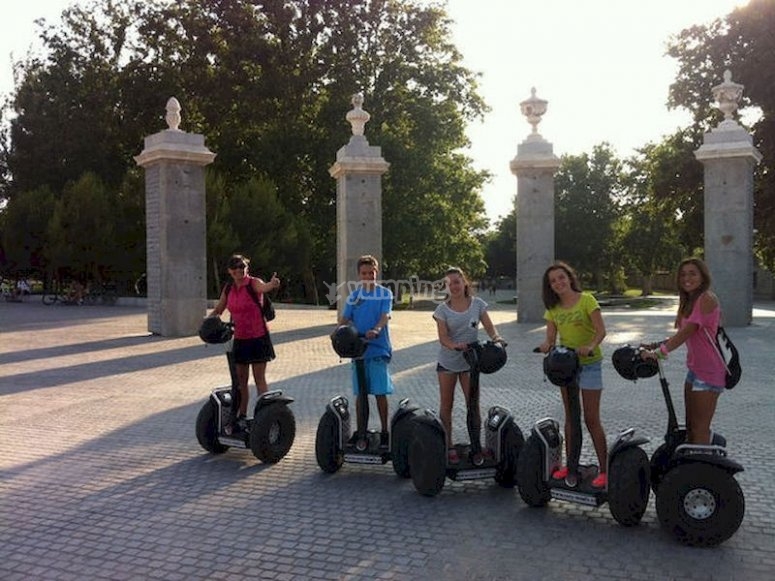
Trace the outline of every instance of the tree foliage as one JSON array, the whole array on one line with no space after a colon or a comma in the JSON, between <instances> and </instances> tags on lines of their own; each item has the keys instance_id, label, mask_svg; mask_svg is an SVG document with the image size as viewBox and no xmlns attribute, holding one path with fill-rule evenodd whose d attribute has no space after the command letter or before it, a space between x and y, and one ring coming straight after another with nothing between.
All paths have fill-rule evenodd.
<instances>
[{"instance_id":1,"label":"tree foliage","mask_svg":"<svg viewBox=\"0 0 775 581\"><path fill-rule=\"evenodd\" d=\"M594 287L603 289L605 276L609 273L618 257L614 233L619 211L619 203L622 198L624 181L622 162L606 142L594 147L592 153L575 156L563 156L560 167L555 177L555 243L557 259L564 260L583 273L589 273L592 277Z\"/></svg>"},{"instance_id":2,"label":"tree foliage","mask_svg":"<svg viewBox=\"0 0 775 581\"><path fill-rule=\"evenodd\" d=\"M328 173L336 152L351 136L345 117L353 93L362 92L372 118L365 131L370 143L380 146L391 167L383 182L383 261L391 277L437 273L451 262L466 267L473 273L484 273L483 250L478 235L487 226L479 190L487 174L473 170L471 160L458 152L469 144L464 132L466 122L487 110L477 91L476 76L461 65L462 57L450 40L450 24L441 3L410 0L275 0L258 3L246 0L107 0L65 10L60 23L42 27L43 57L30 56L15 66L19 83L11 100L9 142L2 162L8 182L3 192L11 207L31 192L47 186L58 201L90 171L110 191L120 190L126 184L144 136L162 129L163 105L172 94L183 104L183 130L202 134L217 156L208 181L218 193L208 198L209 252L219 254L240 248L269 269L294 268L307 289L335 273L335 184ZM61 261L75 255L73 248L50 247L47 252ZM58 222L48 230L59 242L68 242Z\"/></svg>"}]
</instances>

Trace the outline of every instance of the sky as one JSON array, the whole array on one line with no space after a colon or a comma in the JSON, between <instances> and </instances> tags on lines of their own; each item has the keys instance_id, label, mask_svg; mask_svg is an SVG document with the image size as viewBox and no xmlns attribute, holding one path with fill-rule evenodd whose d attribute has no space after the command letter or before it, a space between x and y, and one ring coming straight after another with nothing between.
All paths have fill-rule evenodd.
<instances>
[{"instance_id":1,"label":"sky","mask_svg":"<svg viewBox=\"0 0 775 581\"><path fill-rule=\"evenodd\" d=\"M449 16L453 19L453 40L464 57L464 66L481 75L479 92L491 109L483 121L473 123L468 132L472 145L468 153L477 169L487 170L494 176L482 192L488 216L493 222L510 211L516 191L516 177L510 172L509 163L517 153L517 146L532 130L520 112L519 103L529 97L534 86L538 97L548 101L548 109L537 131L554 146L555 155L589 153L595 145L608 141L620 157L630 156L636 149L690 123L688 112L666 110L669 86L675 77L677 62L664 55L668 38L693 24L705 24L747 4L747 0L480 0L447 0ZM7 5L0 23L0 93L7 94L13 89L12 61L21 59L38 38L33 20L43 17L53 24L72 0L28 0Z\"/></svg>"}]
</instances>

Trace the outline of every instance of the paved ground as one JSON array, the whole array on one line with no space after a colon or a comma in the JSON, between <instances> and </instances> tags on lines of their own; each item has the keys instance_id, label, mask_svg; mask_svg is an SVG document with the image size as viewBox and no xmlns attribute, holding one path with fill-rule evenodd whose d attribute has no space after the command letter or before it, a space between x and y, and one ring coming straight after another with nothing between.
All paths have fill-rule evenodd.
<instances>
[{"instance_id":1,"label":"paved ground","mask_svg":"<svg viewBox=\"0 0 775 581\"><path fill-rule=\"evenodd\" d=\"M775 562L775 504L767 491L774 481L775 397L769 365L775 337L775 304L758 305L752 326L731 331L743 354L744 376L740 385L721 399L714 427L728 438L730 453L747 467L738 478L746 497L746 517L737 535L716 549L691 549L676 544L656 523L653 496L641 526L625 529L616 524L605 506L595 509L553 501L544 509L526 508L516 492L485 481L448 484L437 498L420 497L410 482L396 477L390 466L368 467L345 465L337 475L323 475L314 459L314 431L327 400L336 393L349 393L349 370L332 352L327 338L335 318L332 310L280 308L272 326L278 357L268 371L271 386L293 396L298 435L290 454L277 465L261 465L247 450L233 450L216 457L202 451L194 438L194 419L212 388L229 382L222 350L202 344L197 338L167 339L148 335L142 308L45 306L36 302L0 306L0 579L14 579L517 579L637 579L772 579ZM483 408L496 403L510 407L524 432L540 416L562 417L557 389L542 380L540 358L530 352L543 336L542 326L516 323L513 307L497 307L492 316L510 344L507 368L483 379ZM434 370L435 330L428 311L397 312L391 325L396 349L393 370L398 393L425 407L438 405ZM657 446L665 428L665 411L656 379L629 385L607 363L602 414L609 438L627 425L652 438L648 453ZM670 328L674 305L659 311L605 310L608 355L621 342L663 338ZM675 387L683 377L681 353L668 361L668 376ZM458 401L455 420L457 434L464 434L464 412ZM591 446L586 438L583 457L591 461ZM680 390L675 390L677 408L682 409Z\"/></svg>"}]
</instances>

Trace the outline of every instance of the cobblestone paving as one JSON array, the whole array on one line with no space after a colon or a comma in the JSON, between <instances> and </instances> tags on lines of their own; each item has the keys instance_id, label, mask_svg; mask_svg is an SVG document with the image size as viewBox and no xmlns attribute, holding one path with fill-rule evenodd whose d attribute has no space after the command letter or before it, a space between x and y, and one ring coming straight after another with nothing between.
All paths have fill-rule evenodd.
<instances>
[{"instance_id":1,"label":"cobblestone paving","mask_svg":"<svg viewBox=\"0 0 775 581\"><path fill-rule=\"evenodd\" d=\"M272 328L278 357L267 370L270 385L293 397L298 434L289 455L276 465L261 465L248 450L231 450L217 457L203 452L194 435L194 419L212 388L229 383L223 349L204 345L196 337L173 339L149 336L143 308L45 306L32 300L25 304L0 303L0 580L57 579L352 579L553 580L772 579L775 562L775 504L767 490L775 478L771 455L775 434L775 397L769 365L775 337L775 304L757 305L753 326L730 330L743 355L744 376L741 385L721 398L714 427L728 438L730 454L747 468L738 478L746 498L746 515L740 530L728 541L715 549L691 549L677 544L656 522L653 495L641 526L625 529L616 524L605 505L597 509L553 501L542 510L526 507L517 492L488 481L448 482L439 497L424 498L386 466L345 465L336 475L324 475L314 458L314 430L328 400L337 393L350 394L348 366L333 354L327 337L335 320L332 310L280 307ZM511 409L524 432L541 416L563 417L557 389L542 380L541 359L530 351L544 337L541 325L517 324L514 307L496 305L491 315L509 344L509 363L499 373L482 378L482 408L498 403ZM392 368L398 397L409 397L420 406L436 408L435 331L430 311L397 311L391 326L396 351ZM667 417L656 379L631 384L620 380L610 364L605 364L602 416L610 441L618 430L631 426L652 439L645 451L653 452L663 436ZM674 304L648 311L605 309L607 355L621 342L663 338L670 331ZM680 416L682 408L683 353L670 358L666 368ZM465 432L462 396L455 407L455 432L462 438ZM582 460L593 461L587 435Z\"/></svg>"}]
</instances>

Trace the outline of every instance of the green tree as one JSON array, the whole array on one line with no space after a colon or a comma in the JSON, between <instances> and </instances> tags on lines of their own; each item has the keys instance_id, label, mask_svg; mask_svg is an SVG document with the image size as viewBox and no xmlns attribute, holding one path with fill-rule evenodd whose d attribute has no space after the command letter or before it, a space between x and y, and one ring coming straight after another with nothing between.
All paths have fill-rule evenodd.
<instances>
[{"instance_id":1,"label":"green tree","mask_svg":"<svg viewBox=\"0 0 775 581\"><path fill-rule=\"evenodd\" d=\"M46 253L49 263L56 269L68 268L69 274L83 281L92 280L100 281L110 278L114 255L106 254L105 248L114 248L115 222L112 218L116 205L115 194L110 191L95 174L87 173L78 180L65 187L62 197L55 202L53 212L47 227L47 235L48 243Z\"/></svg>"},{"instance_id":2,"label":"green tree","mask_svg":"<svg viewBox=\"0 0 775 581\"><path fill-rule=\"evenodd\" d=\"M477 234L487 226L479 190L487 174L473 170L471 160L458 152L469 144L464 132L466 122L481 115L487 109L476 91L476 76L461 65L462 57L450 41L449 20L440 4L406 0L276 0L265 2L206 0L154 1L112 0L66 10L61 25L44 28L41 36L48 51L45 59L30 58L16 66L20 81L10 106L14 115L9 148L3 160L9 177L8 198L47 183L58 198L67 184L92 170L110 187L118 188L133 167L132 155L140 151L143 136L162 127L163 103L172 94L183 104L183 130L205 134L207 145L219 155L212 169L222 175L228 192L262 175L274 185L281 208L294 217L289 237L308 236L301 268L306 286L333 275L335 262L335 184L328 173L337 149L346 143L351 133L344 119L352 93L363 92L373 119L366 129L369 142L380 145L392 168L384 181L384 262L391 276L437 272L448 263L467 265L472 272L483 271L483 252ZM281 263L282 250L275 245L271 262ZM207 205L210 211L223 210L223 201ZM36 166L43 158L52 162L42 172Z\"/></svg>"},{"instance_id":3,"label":"green tree","mask_svg":"<svg viewBox=\"0 0 775 581\"><path fill-rule=\"evenodd\" d=\"M0 213L0 229L3 247L8 270L16 272L21 271L33 272L40 276L44 274L46 265L46 253L48 242L46 234L51 213L55 203L55 197L50 188L45 185L31 191L11 204Z\"/></svg>"},{"instance_id":4,"label":"green tree","mask_svg":"<svg viewBox=\"0 0 775 581\"><path fill-rule=\"evenodd\" d=\"M555 231L556 257L569 263L582 274L590 277L594 288L603 289L606 275L611 273L618 261L618 250L615 245L615 225L620 212L619 203L623 195L624 179L622 161L618 159L608 143L603 143L594 147L591 155L563 156L560 167L555 178Z\"/></svg>"},{"instance_id":5,"label":"green tree","mask_svg":"<svg viewBox=\"0 0 775 581\"><path fill-rule=\"evenodd\" d=\"M506 277L515 281L517 274L516 267L517 213L515 203L512 211L496 223L494 231L488 234L486 246L486 259L488 266L487 276L492 277Z\"/></svg>"}]
</instances>

